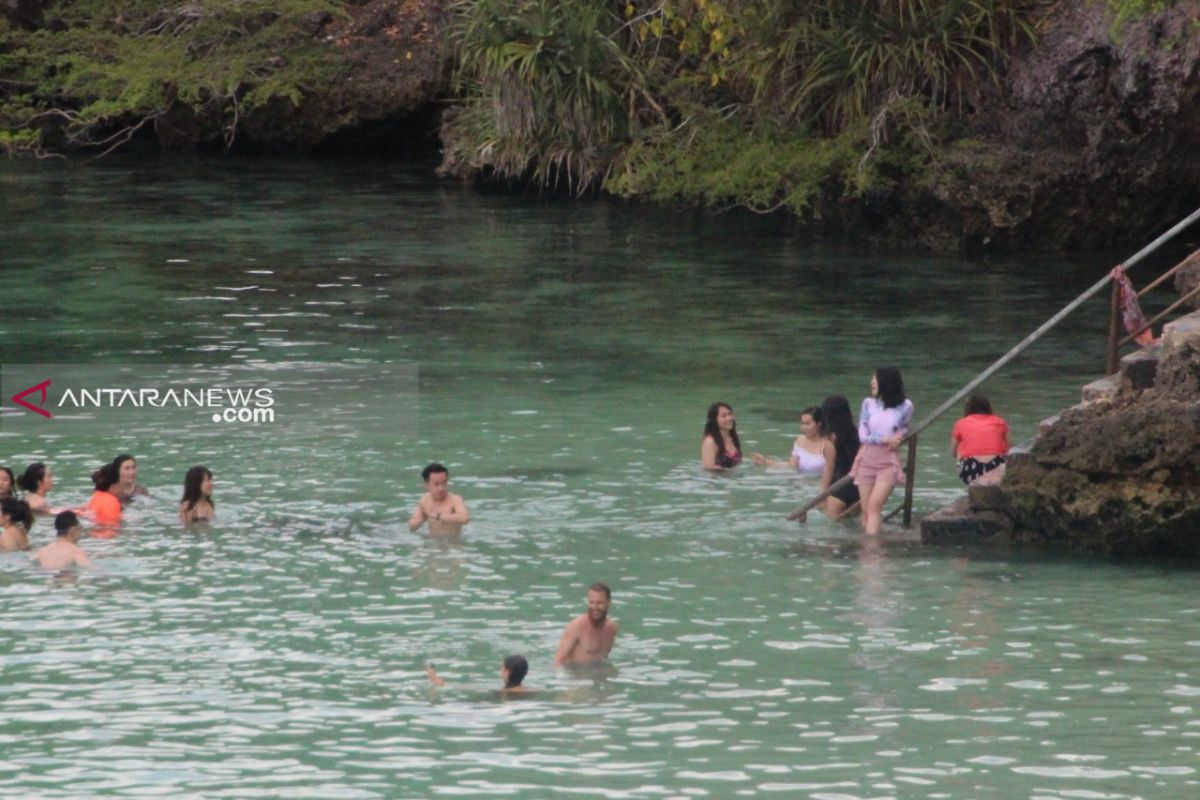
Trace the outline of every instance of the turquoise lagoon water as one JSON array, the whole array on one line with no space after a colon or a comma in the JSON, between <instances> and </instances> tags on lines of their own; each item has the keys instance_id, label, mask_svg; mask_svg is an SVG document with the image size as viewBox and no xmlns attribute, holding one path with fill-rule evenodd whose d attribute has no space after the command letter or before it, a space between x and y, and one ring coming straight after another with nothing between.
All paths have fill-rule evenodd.
<instances>
[{"instance_id":1,"label":"turquoise lagoon water","mask_svg":"<svg viewBox=\"0 0 1200 800\"><path fill-rule=\"evenodd\" d=\"M874 365L899 364L921 417L1056 310L1109 264L1041 258L986 262L909 258L808 243L768 220L589 202L481 194L385 164L144 160L88 165L8 164L0 168L4 289L0 320L4 363L146 365L175 378L244 364L302 375L323 365L403 365L417 371L412 390L380 402L383 421L358 429L337 416L338 402L268 427L139 422L36 435L9 425L0 436L0 461L19 467L42 458L58 475L51 501L64 506L87 499L89 470L121 450L135 453L151 497L132 507L118 537L83 541L99 568L75 579L52 579L18 555L0 555L0 797L414 797L1187 798L1200 792L1200 602L1192 569L918 545L894 530L881 542L862 542L853 523L787 523L783 517L816 490L812 480L751 467L717 478L696 468L704 408L717 398L734 405L745 447L783 458L797 432L797 410L839 391L857 407ZM1020 439L1074 397L1103 361L1104 305L1098 300L985 387ZM621 632L608 669L556 672L549 663L560 631L595 579L611 583ZM434 458L446 462L475 519L459 540L409 535L404 523L421 489L417 471ZM960 492L947 451L949 416L920 440L916 508L927 513ZM182 472L196 462L215 471L218 522L186 531L174 519ZM494 692L500 659L517 651L530 657L532 697L505 701ZM422 673L433 660L452 685L432 691ZM32 533L35 547L51 537L43 520Z\"/></svg>"}]
</instances>

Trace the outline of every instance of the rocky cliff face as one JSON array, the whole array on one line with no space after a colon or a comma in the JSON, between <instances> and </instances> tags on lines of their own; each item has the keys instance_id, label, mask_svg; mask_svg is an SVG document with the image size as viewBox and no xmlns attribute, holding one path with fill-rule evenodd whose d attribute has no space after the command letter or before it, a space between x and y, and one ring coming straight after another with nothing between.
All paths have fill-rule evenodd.
<instances>
[{"instance_id":1,"label":"rocky cliff face","mask_svg":"<svg viewBox=\"0 0 1200 800\"><path fill-rule=\"evenodd\" d=\"M348 72L337 84L312 86L298 106L282 97L245 117L240 134L257 147L278 147L290 150L309 150L338 143L364 143L373 150L402 150L405 143L433 137L437 122L436 103L447 93L450 70L449 52L442 34L448 5L440 0L362 0L348 4L346 17L327 16L315 21L313 34L333 41ZM211 137L211 126L199 126L184 109L183 123L172 126L185 135L180 139L159 135L166 145L177 148L194 147L197 129Z\"/></svg>"},{"instance_id":2,"label":"rocky cliff face","mask_svg":"<svg viewBox=\"0 0 1200 800\"><path fill-rule=\"evenodd\" d=\"M1159 14L1112 29L1113 19L1105 3L1063 3L1042 23L1039 44L1013 59L1005 87L979 105L993 110L976 114L969 125L985 145L947 153L927 186L910 190L901 219L931 248L976 250L1036 246L1068 249L1144 237L1200 206L1200 3L1183 0Z\"/></svg>"}]
</instances>

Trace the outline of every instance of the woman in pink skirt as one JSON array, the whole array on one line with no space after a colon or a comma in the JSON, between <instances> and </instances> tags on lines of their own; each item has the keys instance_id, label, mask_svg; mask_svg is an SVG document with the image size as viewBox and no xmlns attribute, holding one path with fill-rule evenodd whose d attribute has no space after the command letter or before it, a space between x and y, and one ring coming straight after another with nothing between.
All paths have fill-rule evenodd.
<instances>
[{"instance_id":1,"label":"woman in pink skirt","mask_svg":"<svg viewBox=\"0 0 1200 800\"><path fill-rule=\"evenodd\" d=\"M895 484L905 477L896 449L907 434L913 413L913 405L905 396L900 370L893 367L880 367L871 377L871 396L863 400L859 420L859 435L862 445L850 473L859 491L863 508L863 520L865 532L872 535L877 534L881 528L883 507Z\"/></svg>"}]
</instances>

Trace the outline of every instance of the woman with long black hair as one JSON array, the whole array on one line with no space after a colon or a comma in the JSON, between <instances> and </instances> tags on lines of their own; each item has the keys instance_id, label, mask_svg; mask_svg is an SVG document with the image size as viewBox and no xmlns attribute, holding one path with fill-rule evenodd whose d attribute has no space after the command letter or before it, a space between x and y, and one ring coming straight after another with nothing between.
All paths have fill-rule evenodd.
<instances>
[{"instance_id":1,"label":"woman with long black hair","mask_svg":"<svg viewBox=\"0 0 1200 800\"><path fill-rule=\"evenodd\" d=\"M732 469L740 464L742 456L734 415L731 406L722 402L716 402L709 407L701 447L701 464L706 470L717 471Z\"/></svg>"},{"instance_id":2,"label":"woman with long black hair","mask_svg":"<svg viewBox=\"0 0 1200 800\"><path fill-rule=\"evenodd\" d=\"M913 403L906 398L900 371L893 367L880 367L871 377L871 395L863 400L859 418L859 438L862 446L851 470L863 504L863 521L865 533L876 535L881 528L883 507L895 484L904 480L904 473L896 450L907 435L913 412Z\"/></svg>"}]
</instances>

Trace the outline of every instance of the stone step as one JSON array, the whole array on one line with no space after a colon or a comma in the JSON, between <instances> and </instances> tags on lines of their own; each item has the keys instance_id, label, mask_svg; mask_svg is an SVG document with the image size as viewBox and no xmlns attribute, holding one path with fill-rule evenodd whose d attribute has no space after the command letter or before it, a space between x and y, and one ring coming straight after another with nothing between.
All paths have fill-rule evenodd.
<instances>
[{"instance_id":1,"label":"stone step","mask_svg":"<svg viewBox=\"0 0 1200 800\"><path fill-rule=\"evenodd\" d=\"M1016 466L1020 465L1024 460L1030 458L1029 454L1040 436L1040 433L1030 438L1011 447L1007 456L1005 465L1006 472Z\"/></svg>"},{"instance_id":2,"label":"stone step","mask_svg":"<svg viewBox=\"0 0 1200 800\"><path fill-rule=\"evenodd\" d=\"M1158 368L1155 388L1160 396L1192 402L1200 396L1200 373L1197 369L1196 353L1200 351L1200 310L1176 319L1164 326L1162 338L1163 350L1163 359Z\"/></svg>"},{"instance_id":3,"label":"stone step","mask_svg":"<svg viewBox=\"0 0 1200 800\"><path fill-rule=\"evenodd\" d=\"M1158 365L1162 355L1163 347L1161 342L1128 354L1120 359L1120 374L1126 378L1133 389L1139 391L1153 388L1157 372Z\"/></svg>"},{"instance_id":4,"label":"stone step","mask_svg":"<svg viewBox=\"0 0 1200 800\"><path fill-rule=\"evenodd\" d=\"M1082 402L1089 403L1103 401L1112 401L1126 385L1126 378L1119 372L1086 384L1082 389Z\"/></svg>"},{"instance_id":5,"label":"stone step","mask_svg":"<svg viewBox=\"0 0 1200 800\"><path fill-rule=\"evenodd\" d=\"M921 540L927 544L955 545L1008 542L1013 528L1012 522L1004 515L993 511L975 512L971 510L969 498L963 497L950 505L924 517L920 522Z\"/></svg>"}]
</instances>

